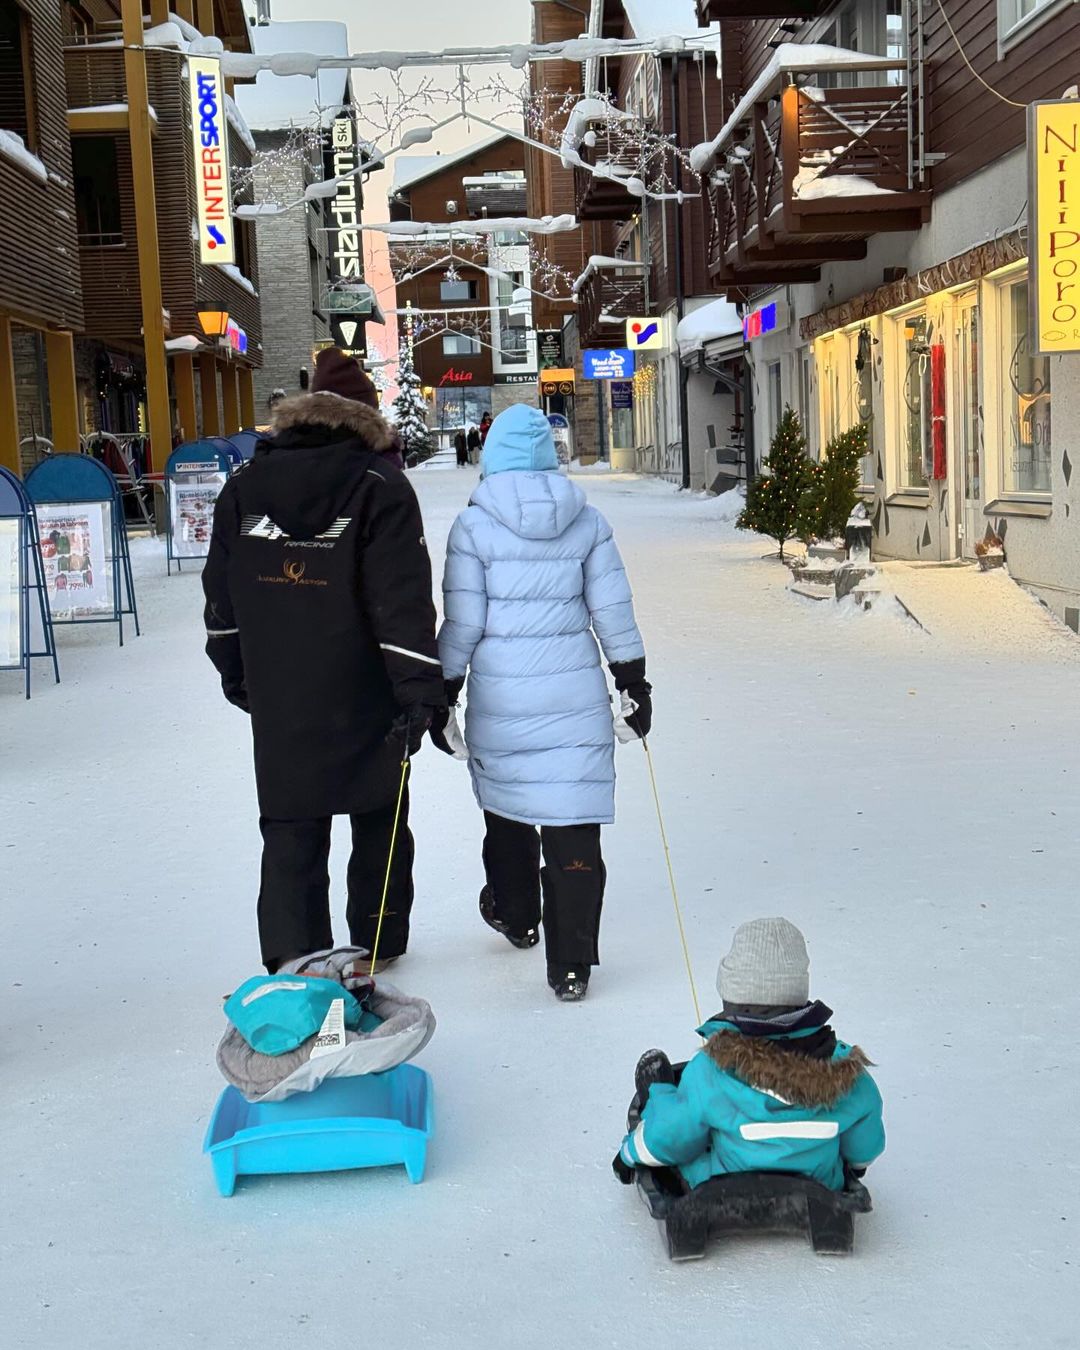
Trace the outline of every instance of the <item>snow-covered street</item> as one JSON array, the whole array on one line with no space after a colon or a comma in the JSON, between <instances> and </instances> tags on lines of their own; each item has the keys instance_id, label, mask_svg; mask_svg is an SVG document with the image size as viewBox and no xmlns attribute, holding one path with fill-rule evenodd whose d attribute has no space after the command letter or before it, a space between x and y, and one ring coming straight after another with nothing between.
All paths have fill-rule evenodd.
<instances>
[{"instance_id":1,"label":"snow-covered street","mask_svg":"<svg viewBox=\"0 0 1080 1350\"><path fill-rule=\"evenodd\" d=\"M730 507L649 481L595 474L579 480L614 525L634 586L654 690L653 750L704 1013L715 1010L714 968L740 921L784 913L808 934L814 994L834 1008L837 1032L867 1050L884 1097L890 1147L868 1177L876 1210L858 1222L853 1258L817 1258L803 1239L762 1237L716 1244L707 1262L672 1266L638 1197L611 1177L638 1054L654 1043L683 1059L698 1046L642 748L619 747L618 823L604 832L609 878L599 967L583 1005L559 1005L545 985L542 950L515 952L479 920L481 820L464 767L426 747L413 774L418 887L411 950L392 978L432 1003L440 1026L419 1062L435 1080L437 1131L424 1184L410 1186L401 1170L243 1181L233 1199L218 1198L201 1140L221 1081L214 1063L223 996L260 969L255 924L259 839L247 719L225 702L204 651L198 574L166 578L163 544L134 545L144 635L118 651L111 628L60 629L63 684L53 687L39 664L29 705L17 674L0 677L0 889L3 1202L0 1206L0 1341L15 1350L364 1346L779 1350L1074 1346L1080 1309L1077 898L1080 875L1080 643L1002 577L908 570L909 606L937 617L922 629L885 608L866 615L791 596L764 539L735 532ZM415 472L437 578L447 532L476 472L439 467ZM335 881L343 892L345 831L335 839Z\"/></svg>"}]
</instances>

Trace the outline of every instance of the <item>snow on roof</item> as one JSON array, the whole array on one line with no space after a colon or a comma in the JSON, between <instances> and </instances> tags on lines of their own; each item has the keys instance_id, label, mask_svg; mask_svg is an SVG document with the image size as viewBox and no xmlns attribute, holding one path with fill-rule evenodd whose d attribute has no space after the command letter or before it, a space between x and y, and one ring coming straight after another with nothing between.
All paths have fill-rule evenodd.
<instances>
[{"instance_id":1,"label":"snow on roof","mask_svg":"<svg viewBox=\"0 0 1080 1350\"><path fill-rule=\"evenodd\" d=\"M705 173L712 165L721 148L750 113L754 105L762 100L781 75L790 73L823 71L846 67L861 70L885 70L897 68L899 63L893 58L879 57L822 44L783 43L778 47L761 73L744 95L715 138L693 147L690 157L691 168L699 174Z\"/></svg>"},{"instance_id":2,"label":"snow on roof","mask_svg":"<svg viewBox=\"0 0 1080 1350\"><path fill-rule=\"evenodd\" d=\"M315 75L259 73L255 85L240 85L236 91L237 101L247 123L258 131L315 125L320 119L325 123L344 102L348 72L345 68L319 70ZM344 23L324 21L278 22L251 28L254 53L261 56L286 54L298 48L308 47L328 55L345 56L349 53L348 30Z\"/></svg>"},{"instance_id":3,"label":"snow on roof","mask_svg":"<svg viewBox=\"0 0 1080 1350\"><path fill-rule=\"evenodd\" d=\"M742 339L743 325L736 306L724 297L706 304L686 315L678 324L676 335L681 354L684 358L700 350L708 343L737 335Z\"/></svg>"},{"instance_id":4,"label":"snow on roof","mask_svg":"<svg viewBox=\"0 0 1080 1350\"><path fill-rule=\"evenodd\" d=\"M444 154L408 156L399 155L394 158L394 172L390 192L391 197L407 189L433 174L494 146L502 141L511 139L507 133L496 133L480 141L474 142L456 151Z\"/></svg>"},{"instance_id":5,"label":"snow on roof","mask_svg":"<svg viewBox=\"0 0 1080 1350\"><path fill-rule=\"evenodd\" d=\"M673 35L688 36L701 36L705 30L699 29L696 0L624 0L623 7L635 37L650 40Z\"/></svg>"}]
</instances>

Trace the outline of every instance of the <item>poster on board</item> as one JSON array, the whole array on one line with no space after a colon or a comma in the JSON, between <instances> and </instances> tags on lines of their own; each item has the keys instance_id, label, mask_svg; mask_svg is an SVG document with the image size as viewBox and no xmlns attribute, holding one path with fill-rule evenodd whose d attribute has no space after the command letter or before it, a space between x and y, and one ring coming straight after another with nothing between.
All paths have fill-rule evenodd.
<instances>
[{"instance_id":1,"label":"poster on board","mask_svg":"<svg viewBox=\"0 0 1080 1350\"><path fill-rule=\"evenodd\" d=\"M0 519L0 669L20 668L23 663L23 638L22 605L26 596L21 584L20 567L20 552L23 522L17 518Z\"/></svg>"},{"instance_id":2,"label":"poster on board","mask_svg":"<svg viewBox=\"0 0 1080 1350\"><path fill-rule=\"evenodd\" d=\"M226 481L225 473L201 474L197 481L170 480L170 522L172 533L172 552L174 557L181 559L204 558L208 555L216 501Z\"/></svg>"},{"instance_id":3,"label":"poster on board","mask_svg":"<svg viewBox=\"0 0 1080 1350\"><path fill-rule=\"evenodd\" d=\"M54 620L93 618L115 614L115 600L107 544L112 528L112 507L106 502L48 503L36 506L40 546L49 605Z\"/></svg>"}]
</instances>

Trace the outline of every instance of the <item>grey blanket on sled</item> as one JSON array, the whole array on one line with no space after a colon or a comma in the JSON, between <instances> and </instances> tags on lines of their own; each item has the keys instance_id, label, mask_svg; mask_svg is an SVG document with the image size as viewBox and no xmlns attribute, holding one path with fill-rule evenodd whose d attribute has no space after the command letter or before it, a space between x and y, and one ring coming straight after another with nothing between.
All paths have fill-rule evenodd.
<instances>
[{"instance_id":1,"label":"grey blanket on sled","mask_svg":"<svg viewBox=\"0 0 1080 1350\"><path fill-rule=\"evenodd\" d=\"M407 995L393 985L379 980L366 1005L383 1022L368 1032L346 1031L346 1046L311 1060L311 1051L317 1038L312 1036L293 1051L275 1057L254 1051L233 1026L229 1026L217 1050L217 1063L224 1077L252 1103L282 1101L296 1093L313 1091L326 1079L382 1072L410 1060L422 1050L434 1033L436 1022L428 1002ZM331 978L361 955L360 949L340 949L289 963L291 967L303 964L305 973Z\"/></svg>"}]
</instances>

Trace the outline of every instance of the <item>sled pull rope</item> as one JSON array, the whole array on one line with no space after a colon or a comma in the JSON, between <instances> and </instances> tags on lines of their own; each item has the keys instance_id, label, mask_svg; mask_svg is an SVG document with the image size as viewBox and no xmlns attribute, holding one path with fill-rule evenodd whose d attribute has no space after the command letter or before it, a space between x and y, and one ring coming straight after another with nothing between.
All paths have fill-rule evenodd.
<instances>
[{"instance_id":1,"label":"sled pull rope","mask_svg":"<svg viewBox=\"0 0 1080 1350\"><path fill-rule=\"evenodd\" d=\"M678 929L696 1017L696 1025L700 1026L703 1022L692 966L673 869L668 841L655 775L652 758L647 739L643 737L642 741L645 751L654 801L656 809Z\"/></svg>"},{"instance_id":2,"label":"sled pull rope","mask_svg":"<svg viewBox=\"0 0 1080 1350\"><path fill-rule=\"evenodd\" d=\"M410 765L410 757L407 745L401 767L401 773L383 889L380 904L375 938L371 955L370 975L374 979L378 951L388 895L404 796Z\"/></svg>"}]
</instances>

